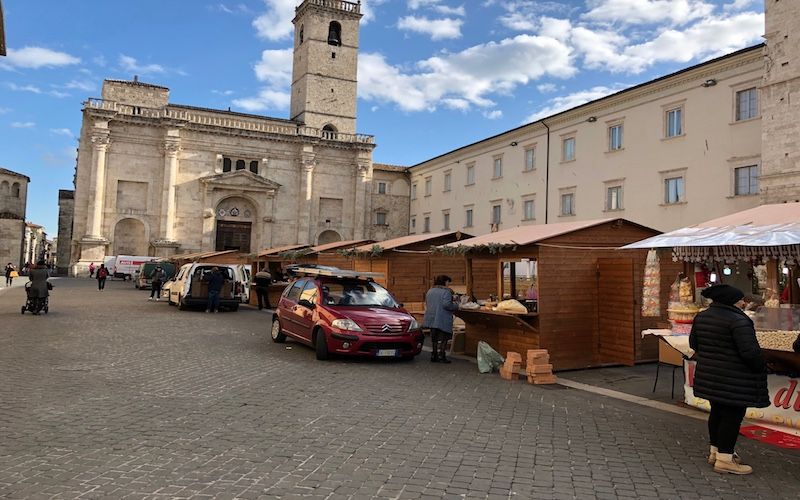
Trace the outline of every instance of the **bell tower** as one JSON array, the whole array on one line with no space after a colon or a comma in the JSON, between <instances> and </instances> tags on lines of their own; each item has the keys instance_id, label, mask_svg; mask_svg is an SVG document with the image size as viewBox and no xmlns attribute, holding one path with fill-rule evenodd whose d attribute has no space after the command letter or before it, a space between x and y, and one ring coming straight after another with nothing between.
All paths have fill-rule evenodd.
<instances>
[{"instance_id":1,"label":"bell tower","mask_svg":"<svg viewBox=\"0 0 800 500\"><path fill-rule=\"evenodd\" d=\"M361 16L361 3L342 0L305 0L296 8L294 20L295 30L290 119L305 123L306 125L334 133L338 132L354 134L356 130L357 68L359 42L359 25Z\"/></svg>"}]
</instances>

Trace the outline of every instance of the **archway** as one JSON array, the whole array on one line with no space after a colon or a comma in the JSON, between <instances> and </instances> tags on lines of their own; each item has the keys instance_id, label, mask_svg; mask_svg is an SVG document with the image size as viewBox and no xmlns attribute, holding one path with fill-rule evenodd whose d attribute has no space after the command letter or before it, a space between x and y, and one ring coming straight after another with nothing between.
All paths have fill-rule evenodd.
<instances>
[{"instance_id":1,"label":"archway","mask_svg":"<svg viewBox=\"0 0 800 500\"><path fill-rule=\"evenodd\" d=\"M250 253L253 237L253 223L256 219L256 209L252 202L242 197L231 197L223 200L216 206L215 251L236 250L243 253Z\"/></svg>"},{"instance_id":2,"label":"archway","mask_svg":"<svg viewBox=\"0 0 800 500\"><path fill-rule=\"evenodd\" d=\"M341 236L335 231L331 230L325 230L319 235L318 240L318 245L322 245L337 242L342 240Z\"/></svg>"},{"instance_id":3,"label":"archway","mask_svg":"<svg viewBox=\"0 0 800 500\"><path fill-rule=\"evenodd\" d=\"M144 223L136 219L126 218L117 222L114 231L114 255L130 255L143 256L148 254L148 242L146 236L146 231Z\"/></svg>"}]
</instances>

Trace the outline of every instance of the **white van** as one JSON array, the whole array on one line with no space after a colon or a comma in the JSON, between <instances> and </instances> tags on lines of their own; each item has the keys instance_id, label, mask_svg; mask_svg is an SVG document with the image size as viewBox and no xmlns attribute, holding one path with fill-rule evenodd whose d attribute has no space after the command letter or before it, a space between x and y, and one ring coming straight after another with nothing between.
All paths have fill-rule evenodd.
<instances>
[{"instance_id":1,"label":"white van","mask_svg":"<svg viewBox=\"0 0 800 500\"><path fill-rule=\"evenodd\" d=\"M121 278L124 280L133 280L141 264L155 260L157 257L149 256L141 256L117 255L112 267L107 266L110 270L110 276L117 278Z\"/></svg>"},{"instance_id":2,"label":"white van","mask_svg":"<svg viewBox=\"0 0 800 500\"><path fill-rule=\"evenodd\" d=\"M226 281L220 294L220 307L233 311L237 310L244 297L243 293L244 289L242 266L229 264L203 263L187 263L179 269L174 279L168 282L163 294L166 294L170 305L176 305L182 310L192 306L206 306L208 299L208 288L204 278L216 266L225 277Z\"/></svg>"}]
</instances>

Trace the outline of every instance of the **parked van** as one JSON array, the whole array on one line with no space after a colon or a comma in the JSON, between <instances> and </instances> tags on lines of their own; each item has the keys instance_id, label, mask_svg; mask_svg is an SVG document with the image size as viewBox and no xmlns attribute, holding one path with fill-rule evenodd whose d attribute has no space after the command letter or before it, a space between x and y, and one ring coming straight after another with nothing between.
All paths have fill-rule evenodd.
<instances>
[{"instance_id":1,"label":"parked van","mask_svg":"<svg viewBox=\"0 0 800 500\"><path fill-rule=\"evenodd\" d=\"M121 278L124 280L133 280L135 273L143 263L155 260L157 257L149 256L142 256L116 255L118 256L106 257L105 265L109 270L109 276L115 278Z\"/></svg>"},{"instance_id":2,"label":"parked van","mask_svg":"<svg viewBox=\"0 0 800 500\"><path fill-rule=\"evenodd\" d=\"M208 285L204 279L214 266L227 278L220 294L220 307L233 311L238 310L239 305L242 301L244 288L242 266L228 264L204 263L188 263L181 267L174 279L170 281L165 292L170 305L176 305L182 310L194 306L206 306L208 299Z\"/></svg>"},{"instance_id":3,"label":"parked van","mask_svg":"<svg viewBox=\"0 0 800 500\"><path fill-rule=\"evenodd\" d=\"M135 274L134 281L135 288L140 289L150 289L152 285L152 275L156 267L161 267L165 275L164 282L168 281L175 275L176 267L174 263L170 262L150 261L141 264Z\"/></svg>"}]
</instances>

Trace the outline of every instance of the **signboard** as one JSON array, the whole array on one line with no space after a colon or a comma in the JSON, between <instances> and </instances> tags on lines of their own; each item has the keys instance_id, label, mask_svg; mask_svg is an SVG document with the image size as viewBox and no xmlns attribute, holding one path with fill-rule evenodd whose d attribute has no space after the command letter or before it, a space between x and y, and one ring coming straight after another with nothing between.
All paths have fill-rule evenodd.
<instances>
[{"instance_id":1,"label":"signboard","mask_svg":"<svg viewBox=\"0 0 800 500\"><path fill-rule=\"evenodd\" d=\"M746 419L768 423L774 426L780 427L782 431L796 435L800 435L800 378L794 378L770 373L768 377L768 387L770 399L770 405L765 408L748 408L745 417ZM688 405L710 412L710 404L708 400L694 396L693 386L696 361L685 360L684 365L685 382L684 386L685 396L684 402Z\"/></svg>"}]
</instances>

